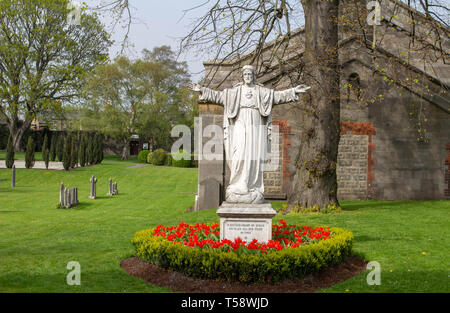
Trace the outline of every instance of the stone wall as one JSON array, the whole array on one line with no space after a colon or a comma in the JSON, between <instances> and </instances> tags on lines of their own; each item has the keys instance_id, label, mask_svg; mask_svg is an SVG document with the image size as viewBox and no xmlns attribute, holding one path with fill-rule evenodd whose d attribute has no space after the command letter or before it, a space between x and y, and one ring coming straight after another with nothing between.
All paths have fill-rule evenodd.
<instances>
[{"instance_id":1,"label":"stone wall","mask_svg":"<svg viewBox=\"0 0 450 313\"><path fill-rule=\"evenodd\" d=\"M367 172L368 164L368 135L362 135L344 134L346 135L341 135L339 147L337 171L338 191L338 199L366 199L368 196Z\"/></svg>"},{"instance_id":2,"label":"stone wall","mask_svg":"<svg viewBox=\"0 0 450 313\"><path fill-rule=\"evenodd\" d=\"M283 191L283 145L284 141L283 140L284 134L278 130L277 134L273 133L273 136L271 152L269 158L272 167L270 171L266 170L263 175L264 177L264 186L265 196L267 199L272 198L279 198L283 199L286 198L286 194ZM278 127L276 128L279 129L278 125L274 124ZM276 140L275 136L278 137Z\"/></svg>"}]
</instances>

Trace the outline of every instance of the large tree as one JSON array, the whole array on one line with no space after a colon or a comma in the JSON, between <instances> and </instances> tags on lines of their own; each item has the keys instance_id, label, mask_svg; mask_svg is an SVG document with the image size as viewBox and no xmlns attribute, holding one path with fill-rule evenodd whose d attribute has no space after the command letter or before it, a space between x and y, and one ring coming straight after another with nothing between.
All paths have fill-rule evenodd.
<instances>
[{"instance_id":1,"label":"large tree","mask_svg":"<svg viewBox=\"0 0 450 313\"><path fill-rule=\"evenodd\" d=\"M176 62L173 52L167 47L162 46L151 51L145 50L143 59L131 60L125 57L119 57L112 63L97 67L93 73L87 77L84 92L85 99L81 105L82 111L80 122L83 129L98 131L122 144L122 159L127 159L129 155L129 143L131 136L137 134L144 140L149 140L154 147L166 147L170 140L170 127L187 116L191 116L190 102L192 94L186 93L186 88L180 87L188 82L188 76L185 64Z\"/></svg>"},{"instance_id":2,"label":"large tree","mask_svg":"<svg viewBox=\"0 0 450 313\"><path fill-rule=\"evenodd\" d=\"M56 117L64 102L72 100L79 94L81 77L85 72L104 62L107 56L107 49L110 45L109 36L104 30L96 15L87 15L83 9L80 13L80 25L73 25L67 21L70 10L68 6L68 0L2 0L0 4L0 118L6 121L12 136L14 149L18 152L23 134L29 129L32 121L35 117L44 118Z\"/></svg>"}]
</instances>

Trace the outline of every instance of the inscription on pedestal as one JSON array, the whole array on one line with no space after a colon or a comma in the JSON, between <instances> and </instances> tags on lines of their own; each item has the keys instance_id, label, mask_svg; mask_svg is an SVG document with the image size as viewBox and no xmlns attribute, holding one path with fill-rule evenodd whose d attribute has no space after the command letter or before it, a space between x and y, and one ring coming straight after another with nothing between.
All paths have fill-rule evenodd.
<instances>
[{"instance_id":1,"label":"inscription on pedestal","mask_svg":"<svg viewBox=\"0 0 450 313\"><path fill-rule=\"evenodd\" d=\"M270 237L272 225L271 219L245 219L221 218L221 238L229 239L233 241L239 237L244 241L249 242L256 238L260 242L266 242L271 239Z\"/></svg>"}]
</instances>

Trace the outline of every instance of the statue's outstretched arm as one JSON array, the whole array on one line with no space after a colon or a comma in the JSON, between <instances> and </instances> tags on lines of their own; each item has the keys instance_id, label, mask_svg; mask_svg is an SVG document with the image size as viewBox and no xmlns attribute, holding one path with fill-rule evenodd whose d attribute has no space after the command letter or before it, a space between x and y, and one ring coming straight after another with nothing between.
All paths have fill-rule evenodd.
<instances>
[{"instance_id":1,"label":"statue's outstretched arm","mask_svg":"<svg viewBox=\"0 0 450 313\"><path fill-rule=\"evenodd\" d=\"M311 87L304 85L297 85L299 86L281 91L275 91L274 94L274 105L275 105L292 102L299 100L297 95L300 93L304 93L310 89Z\"/></svg>"},{"instance_id":2,"label":"statue's outstretched arm","mask_svg":"<svg viewBox=\"0 0 450 313\"><path fill-rule=\"evenodd\" d=\"M224 106L223 93L222 91L217 91L210 89L206 87L202 87L202 86L196 83L190 83L188 87L192 90L200 93L200 97L199 100L208 102L222 106Z\"/></svg>"}]
</instances>

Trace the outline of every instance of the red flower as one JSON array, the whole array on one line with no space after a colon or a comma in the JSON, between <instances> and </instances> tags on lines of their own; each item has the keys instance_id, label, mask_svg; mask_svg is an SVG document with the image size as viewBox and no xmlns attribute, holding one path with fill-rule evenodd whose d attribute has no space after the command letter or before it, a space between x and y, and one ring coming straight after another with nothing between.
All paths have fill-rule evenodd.
<instances>
[{"instance_id":1,"label":"red flower","mask_svg":"<svg viewBox=\"0 0 450 313\"><path fill-rule=\"evenodd\" d=\"M155 236L160 236L175 244L181 244L191 247L219 249L225 247L226 251L235 251L242 246L246 249L255 251L255 253L262 253L266 254L272 250L281 250L287 247L296 248L300 246L316 242L319 240L326 240L331 238L331 233L328 226L326 232L323 227L318 227L314 229L308 226L297 227L296 225L287 225L283 218L278 225L272 225L273 231L273 238L265 244L259 242L255 239L249 242L245 241L238 237L233 241L227 239L217 240L219 236L219 224L215 223L209 225L204 223L192 225L182 222L177 226L166 226L163 224L157 226L152 235Z\"/></svg>"}]
</instances>

